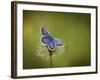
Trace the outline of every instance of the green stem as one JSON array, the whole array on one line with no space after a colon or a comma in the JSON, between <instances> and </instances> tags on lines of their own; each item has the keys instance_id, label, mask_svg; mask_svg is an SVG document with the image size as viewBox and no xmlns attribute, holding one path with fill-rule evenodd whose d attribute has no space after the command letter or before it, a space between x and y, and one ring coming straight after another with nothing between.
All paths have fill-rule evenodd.
<instances>
[{"instance_id":1,"label":"green stem","mask_svg":"<svg viewBox=\"0 0 100 80\"><path fill-rule=\"evenodd\" d=\"M48 50L50 57L50 66L52 69L53 65L52 58L53 51L48 49ZM47 46L46 45L46 47L47 47Z\"/></svg>"},{"instance_id":2,"label":"green stem","mask_svg":"<svg viewBox=\"0 0 100 80\"><path fill-rule=\"evenodd\" d=\"M50 67L53 67L52 59L52 55L50 55Z\"/></svg>"}]
</instances>

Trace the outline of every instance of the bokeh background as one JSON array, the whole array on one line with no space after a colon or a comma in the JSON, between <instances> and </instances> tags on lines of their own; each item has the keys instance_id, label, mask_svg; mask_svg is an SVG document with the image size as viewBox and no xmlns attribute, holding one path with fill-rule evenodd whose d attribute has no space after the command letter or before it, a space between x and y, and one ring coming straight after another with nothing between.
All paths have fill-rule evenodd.
<instances>
[{"instance_id":1,"label":"bokeh background","mask_svg":"<svg viewBox=\"0 0 100 80\"><path fill-rule=\"evenodd\" d=\"M91 60L91 52L90 47L91 39L90 41L91 31L91 26L90 28L91 20L91 15L86 13L78 13L60 12L55 12L37 11L33 11L23 10L23 69L27 69L44 68L50 68L50 59L49 54L46 47L40 41L43 36L41 34L40 29L43 27L47 29L54 38L57 38L61 40L63 44L64 45L59 48L57 48L56 52L53 54L52 59L53 67L67 67L90 66Z\"/></svg>"}]
</instances>

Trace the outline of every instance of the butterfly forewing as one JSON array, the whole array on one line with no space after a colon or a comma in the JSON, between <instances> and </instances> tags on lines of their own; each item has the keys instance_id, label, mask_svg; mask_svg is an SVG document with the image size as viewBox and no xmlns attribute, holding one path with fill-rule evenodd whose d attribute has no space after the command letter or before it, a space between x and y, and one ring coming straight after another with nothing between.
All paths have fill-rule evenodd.
<instances>
[{"instance_id":1,"label":"butterfly forewing","mask_svg":"<svg viewBox=\"0 0 100 80\"><path fill-rule=\"evenodd\" d=\"M49 32L44 28L42 28L41 31L42 35L46 37L50 36Z\"/></svg>"}]
</instances>

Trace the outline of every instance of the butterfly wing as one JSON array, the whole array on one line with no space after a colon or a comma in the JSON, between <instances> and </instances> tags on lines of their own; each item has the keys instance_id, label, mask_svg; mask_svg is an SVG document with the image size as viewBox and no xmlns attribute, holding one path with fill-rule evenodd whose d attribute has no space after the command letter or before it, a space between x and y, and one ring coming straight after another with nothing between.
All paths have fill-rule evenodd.
<instances>
[{"instance_id":1,"label":"butterfly wing","mask_svg":"<svg viewBox=\"0 0 100 80\"><path fill-rule=\"evenodd\" d=\"M49 40L49 37L44 37L41 39L42 43L46 44L46 45L50 51L51 50L54 49L55 45L53 40Z\"/></svg>"},{"instance_id":2,"label":"butterfly wing","mask_svg":"<svg viewBox=\"0 0 100 80\"><path fill-rule=\"evenodd\" d=\"M47 46L49 47L47 48L51 50L54 49L55 45L53 40L51 41L49 41Z\"/></svg>"},{"instance_id":3,"label":"butterfly wing","mask_svg":"<svg viewBox=\"0 0 100 80\"><path fill-rule=\"evenodd\" d=\"M41 31L42 35L46 37L51 35L49 33L45 28L43 28L42 26Z\"/></svg>"},{"instance_id":4,"label":"butterfly wing","mask_svg":"<svg viewBox=\"0 0 100 80\"><path fill-rule=\"evenodd\" d=\"M53 39L55 45L57 46L61 46L62 44L62 42L58 39Z\"/></svg>"},{"instance_id":5,"label":"butterfly wing","mask_svg":"<svg viewBox=\"0 0 100 80\"><path fill-rule=\"evenodd\" d=\"M44 37L41 39L42 43L46 44L46 46L49 47L47 48L51 50L54 49L55 45L53 40L54 39L50 40L50 37Z\"/></svg>"},{"instance_id":6,"label":"butterfly wing","mask_svg":"<svg viewBox=\"0 0 100 80\"><path fill-rule=\"evenodd\" d=\"M49 40L49 38L47 37L42 37L41 41L43 42L41 43L48 44Z\"/></svg>"}]
</instances>

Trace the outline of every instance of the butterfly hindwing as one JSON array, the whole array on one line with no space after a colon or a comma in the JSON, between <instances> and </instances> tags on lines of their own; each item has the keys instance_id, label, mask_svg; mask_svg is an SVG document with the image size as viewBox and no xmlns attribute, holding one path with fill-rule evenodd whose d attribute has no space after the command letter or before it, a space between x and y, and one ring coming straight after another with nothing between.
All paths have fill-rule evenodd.
<instances>
[{"instance_id":1,"label":"butterfly hindwing","mask_svg":"<svg viewBox=\"0 0 100 80\"><path fill-rule=\"evenodd\" d=\"M53 41L54 40L48 42L48 47L50 50L54 49L55 45Z\"/></svg>"},{"instance_id":2,"label":"butterfly hindwing","mask_svg":"<svg viewBox=\"0 0 100 80\"><path fill-rule=\"evenodd\" d=\"M62 42L58 39L54 38L53 40L55 45L57 46L61 46L62 44Z\"/></svg>"},{"instance_id":3,"label":"butterfly hindwing","mask_svg":"<svg viewBox=\"0 0 100 80\"><path fill-rule=\"evenodd\" d=\"M41 41L45 44L47 45L49 41L48 37L42 37Z\"/></svg>"}]
</instances>

